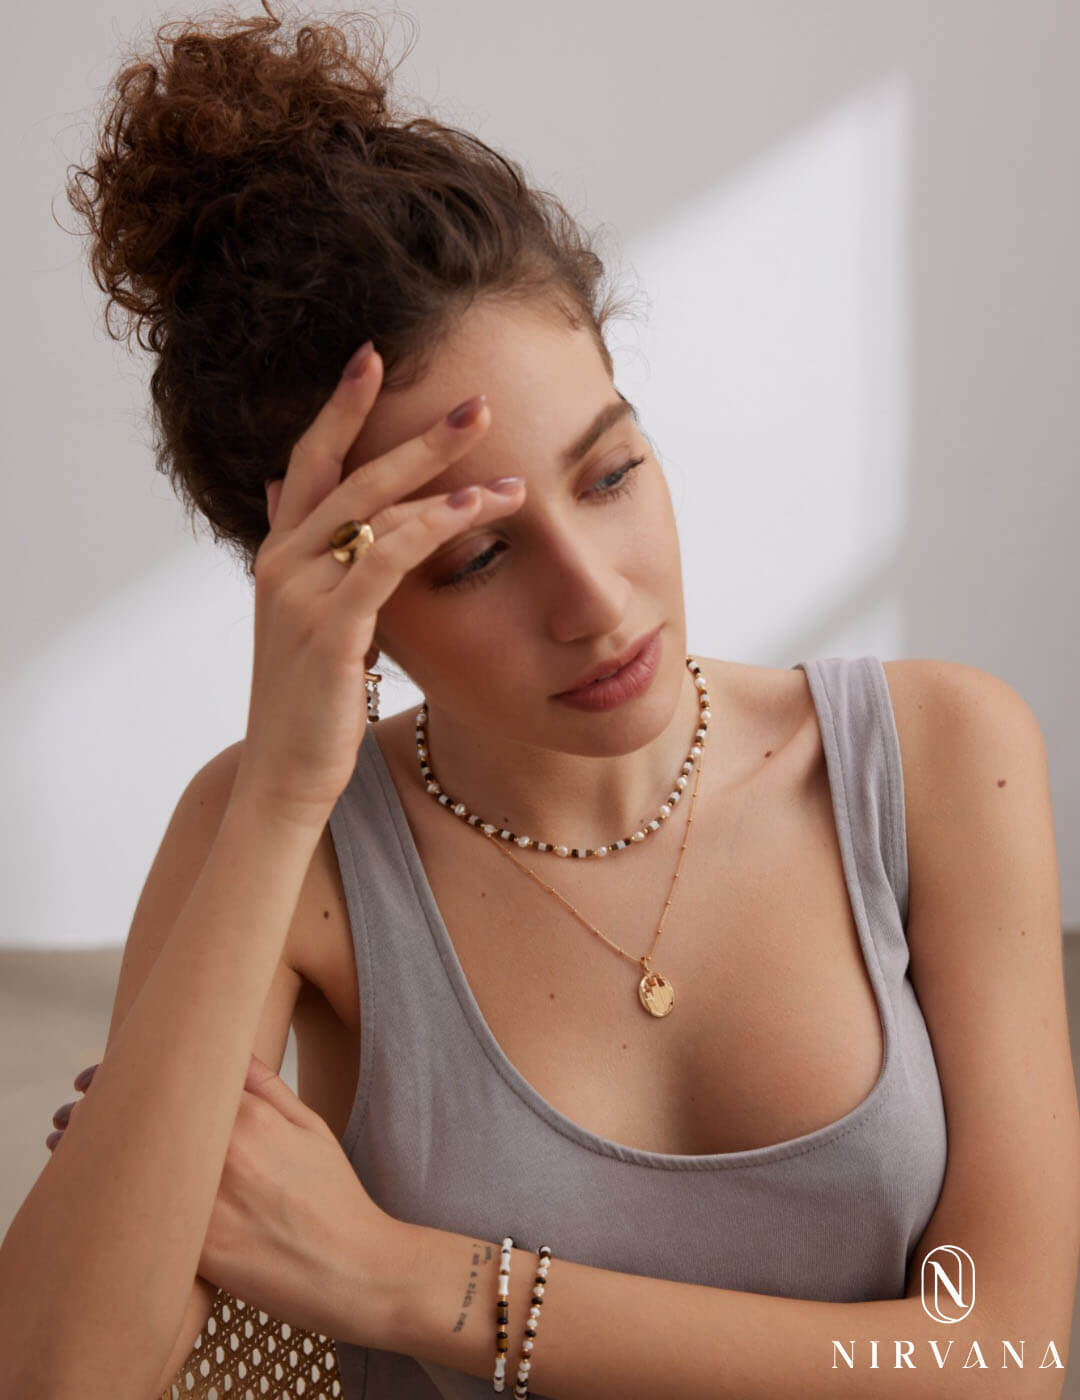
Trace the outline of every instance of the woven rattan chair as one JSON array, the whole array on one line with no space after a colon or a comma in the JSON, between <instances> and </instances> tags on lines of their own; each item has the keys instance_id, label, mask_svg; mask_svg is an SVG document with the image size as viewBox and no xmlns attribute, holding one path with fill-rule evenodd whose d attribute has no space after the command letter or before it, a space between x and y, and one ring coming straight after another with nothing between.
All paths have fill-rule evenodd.
<instances>
[{"instance_id":1,"label":"woven rattan chair","mask_svg":"<svg viewBox=\"0 0 1080 1400\"><path fill-rule=\"evenodd\" d=\"M333 1340L277 1320L219 1288L204 1329L197 1336L188 1355L159 1400L278 1400L279 1396L307 1400L334 1400L343 1396Z\"/></svg>"}]
</instances>

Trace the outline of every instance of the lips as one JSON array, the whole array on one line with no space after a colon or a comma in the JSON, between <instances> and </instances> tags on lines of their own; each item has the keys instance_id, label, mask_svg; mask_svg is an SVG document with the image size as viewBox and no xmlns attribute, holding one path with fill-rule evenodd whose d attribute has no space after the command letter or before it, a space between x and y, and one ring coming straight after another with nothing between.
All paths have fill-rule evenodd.
<instances>
[{"instance_id":1,"label":"lips","mask_svg":"<svg viewBox=\"0 0 1080 1400\"><path fill-rule=\"evenodd\" d=\"M659 629L657 628L641 637L618 656L599 662L581 675L572 685L557 693L552 698L575 691L624 667L645 647Z\"/></svg>"}]
</instances>

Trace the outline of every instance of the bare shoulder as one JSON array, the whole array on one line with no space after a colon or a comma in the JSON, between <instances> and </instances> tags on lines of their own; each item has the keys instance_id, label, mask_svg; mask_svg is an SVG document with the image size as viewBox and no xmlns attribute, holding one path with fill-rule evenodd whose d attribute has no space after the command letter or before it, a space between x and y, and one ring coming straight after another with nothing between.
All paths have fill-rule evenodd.
<instances>
[{"instance_id":1,"label":"bare shoulder","mask_svg":"<svg viewBox=\"0 0 1080 1400\"><path fill-rule=\"evenodd\" d=\"M917 859L921 838L933 829L944 805L953 797L963 800L975 787L988 794L1008 787L1011 767L1014 783L1022 771L1029 780L1045 776L1045 752L1040 728L1031 706L1013 686L986 670L955 661L911 658L883 662L900 745L907 811L910 854Z\"/></svg>"}]
</instances>

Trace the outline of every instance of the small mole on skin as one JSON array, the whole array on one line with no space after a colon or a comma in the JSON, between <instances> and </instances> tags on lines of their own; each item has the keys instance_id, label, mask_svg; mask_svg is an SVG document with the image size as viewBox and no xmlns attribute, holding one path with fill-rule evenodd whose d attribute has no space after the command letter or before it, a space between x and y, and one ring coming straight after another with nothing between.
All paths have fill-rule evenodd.
<instances>
[{"instance_id":1,"label":"small mole on skin","mask_svg":"<svg viewBox=\"0 0 1080 1400\"><path fill-rule=\"evenodd\" d=\"M772 750L768 750L767 752L766 750L764 757L768 757L772 756Z\"/></svg>"},{"instance_id":2,"label":"small mole on skin","mask_svg":"<svg viewBox=\"0 0 1080 1400\"><path fill-rule=\"evenodd\" d=\"M328 919L330 916L330 911L325 909L323 915L324 919Z\"/></svg>"},{"instance_id":3,"label":"small mole on skin","mask_svg":"<svg viewBox=\"0 0 1080 1400\"><path fill-rule=\"evenodd\" d=\"M554 1000L555 996L554 992L549 992L549 999Z\"/></svg>"},{"instance_id":4,"label":"small mole on skin","mask_svg":"<svg viewBox=\"0 0 1080 1400\"><path fill-rule=\"evenodd\" d=\"M1006 785L1006 779L998 779L997 782L997 786L1000 788Z\"/></svg>"},{"instance_id":5,"label":"small mole on skin","mask_svg":"<svg viewBox=\"0 0 1080 1400\"><path fill-rule=\"evenodd\" d=\"M623 1043L622 1046L623 1049L626 1049L627 1047L626 1043Z\"/></svg>"}]
</instances>

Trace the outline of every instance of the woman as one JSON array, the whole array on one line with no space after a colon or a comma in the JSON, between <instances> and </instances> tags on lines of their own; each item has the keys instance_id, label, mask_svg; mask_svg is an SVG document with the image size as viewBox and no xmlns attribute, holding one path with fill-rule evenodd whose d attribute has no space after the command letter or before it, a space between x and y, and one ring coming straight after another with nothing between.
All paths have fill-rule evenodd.
<instances>
[{"instance_id":1,"label":"woman","mask_svg":"<svg viewBox=\"0 0 1080 1400\"><path fill-rule=\"evenodd\" d=\"M330 26L305 26L289 46L274 15L217 29L194 25L122 76L95 164L72 195L91 227L98 281L149 336L163 469L255 579L255 662L246 736L197 773L179 804L134 916L103 1063L0 1248L0 1319L16 1394L148 1396L178 1373L203 1389L236 1358L201 1335L215 1300L251 1375L345 1396L467 1396L498 1388L557 1397L834 1395L837 1371L869 1369L882 1396L950 1395L973 1346L989 1356L981 1395L1001 1395L1001 1341L1027 1339L1027 1371L1009 1393L1059 1394L1077 1256L1078 1119L1064 1011L1055 854L1044 746L1030 707L995 676L954 663L830 658L774 670L687 653L678 538L665 478L634 408L614 386L600 258L562 207L474 137L389 112L384 79ZM941 1244L979 1270L971 1315L930 1318L921 1293L925 1262ZM424 704L376 722L378 657L389 657L421 687ZM290 1023L299 1043L299 1098L276 1077ZM928 1348L944 1331L957 1348L941 1369ZM893 1342L915 1341L916 1358L890 1370Z\"/></svg>"}]
</instances>

